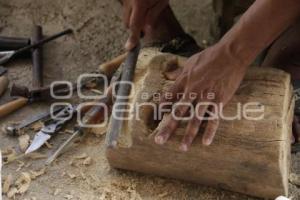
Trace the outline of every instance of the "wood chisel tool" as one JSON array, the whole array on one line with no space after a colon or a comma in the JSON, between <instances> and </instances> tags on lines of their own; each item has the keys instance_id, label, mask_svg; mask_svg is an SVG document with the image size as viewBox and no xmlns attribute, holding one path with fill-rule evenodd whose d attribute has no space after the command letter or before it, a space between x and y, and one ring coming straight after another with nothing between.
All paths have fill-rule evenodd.
<instances>
[{"instance_id":1,"label":"wood chisel tool","mask_svg":"<svg viewBox=\"0 0 300 200\"><path fill-rule=\"evenodd\" d=\"M0 54L0 64L3 64L9 61L11 58L31 49L33 49L39 47L44 44L51 41L64 35L69 34L73 32L71 29L68 29L64 31L53 35L49 37L45 38L34 44L32 44L17 50L5 51L1 51Z\"/></svg>"},{"instance_id":2,"label":"wood chisel tool","mask_svg":"<svg viewBox=\"0 0 300 200\"><path fill-rule=\"evenodd\" d=\"M115 106L114 107L112 111L114 113L111 118L110 125L106 137L106 143L107 147L111 147L114 148L117 144L117 139L119 135L122 130L124 114L126 114L124 112L120 112L120 110L125 110L126 108L126 104L128 101L128 96L130 95L131 87L129 84L122 84L122 82L125 83L132 82L133 80L135 69L137 62L140 49L140 45L138 45L128 53L128 55L123 65L122 66L122 70L121 83L117 92L117 96L114 105L117 105L118 112L114 111Z\"/></svg>"}]
</instances>

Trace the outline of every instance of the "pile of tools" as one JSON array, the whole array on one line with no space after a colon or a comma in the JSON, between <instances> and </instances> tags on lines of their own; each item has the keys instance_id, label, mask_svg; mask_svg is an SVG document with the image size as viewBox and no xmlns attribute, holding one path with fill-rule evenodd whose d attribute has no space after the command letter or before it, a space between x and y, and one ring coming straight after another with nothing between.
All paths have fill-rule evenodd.
<instances>
[{"instance_id":1,"label":"pile of tools","mask_svg":"<svg viewBox=\"0 0 300 200\"><path fill-rule=\"evenodd\" d=\"M82 124L75 125L73 133L47 160L46 164L52 163L61 153L65 148L77 138L83 136L87 129L85 125L99 123L104 121L104 117L103 106L99 106L99 102L106 105L112 105L114 101L118 102L120 101L125 102L124 98L119 99L118 96L124 96L128 96L131 88L126 84L120 84L117 93L118 95L115 100L112 95L112 90L113 84L117 81L132 81L140 47L136 47L135 49L101 65L98 72L106 76L110 81L110 86L103 91L105 97L95 101L95 104L89 104L85 106L73 105L59 106L50 111L50 109L46 112L37 114L24 120L18 124L9 124L4 127L4 131L10 136L20 136L24 133L23 129L29 127L36 122L43 122L43 126L35 135L31 143L25 151L25 155L34 152L44 145L47 141L61 130L76 116L80 114ZM53 100L51 92L55 92L55 96L69 94L71 90L75 90L79 87L68 87L68 85L63 85L57 84L53 87L47 86L45 87L43 81L43 44L64 35L72 33L72 30L68 29L62 32L49 37L43 38L42 26L34 26L33 37L30 39L18 38L0 37L0 64L5 64L18 57L22 57L31 56L33 65L32 70L33 79L32 80L32 89L24 86L18 86L14 84L10 87L10 96L16 98L0 106L0 118L4 117L13 112L29 104L37 102ZM122 120L112 119L113 126L116 127L113 132L109 134L108 141L108 146L113 146L117 137L119 131L122 125ZM86 80L79 86L85 88L92 83L98 87L102 82L96 77L91 80ZM8 80L4 75L0 79L0 83L6 83L0 89L0 93L3 93L8 85ZM6 68L0 67L0 75L6 74ZM120 67L123 62L122 68ZM74 86L78 83L74 83Z\"/></svg>"}]
</instances>

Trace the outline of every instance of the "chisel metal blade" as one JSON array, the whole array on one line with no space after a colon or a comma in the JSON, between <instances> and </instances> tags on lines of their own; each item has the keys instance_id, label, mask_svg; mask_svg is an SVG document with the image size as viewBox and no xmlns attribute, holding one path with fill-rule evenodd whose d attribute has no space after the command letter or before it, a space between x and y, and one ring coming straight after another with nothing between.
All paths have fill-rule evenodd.
<instances>
[{"instance_id":1,"label":"chisel metal blade","mask_svg":"<svg viewBox=\"0 0 300 200\"><path fill-rule=\"evenodd\" d=\"M128 99L131 90L131 86L128 84L120 84L118 91L117 89L117 94L114 106L112 112L114 113L111 117L111 121L110 126L108 129L106 137L106 146L109 148L115 148L117 144L118 137L121 131L122 131L122 127L123 125L125 112L118 112L114 110L125 110L127 105ZM137 45L137 46L130 51L129 51L126 59L122 66L122 72L121 79L120 83L125 83L132 82L134 77L134 74L140 50L140 44Z\"/></svg>"},{"instance_id":2,"label":"chisel metal blade","mask_svg":"<svg viewBox=\"0 0 300 200\"><path fill-rule=\"evenodd\" d=\"M32 153L32 152L37 150L38 149L44 144L51 138L51 135L45 133L41 131L39 131L35 136L31 144L28 148L25 153L26 154Z\"/></svg>"}]
</instances>

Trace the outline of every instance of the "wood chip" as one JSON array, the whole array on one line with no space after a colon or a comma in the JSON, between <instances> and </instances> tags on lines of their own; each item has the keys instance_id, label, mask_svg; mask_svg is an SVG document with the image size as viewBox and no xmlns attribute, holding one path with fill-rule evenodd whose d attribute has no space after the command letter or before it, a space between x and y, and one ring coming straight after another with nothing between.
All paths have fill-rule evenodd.
<instances>
[{"instance_id":1,"label":"wood chip","mask_svg":"<svg viewBox=\"0 0 300 200\"><path fill-rule=\"evenodd\" d=\"M93 161L91 157L87 157L83 162L83 166L84 165L88 166L92 164L92 160Z\"/></svg>"},{"instance_id":2,"label":"wood chip","mask_svg":"<svg viewBox=\"0 0 300 200\"><path fill-rule=\"evenodd\" d=\"M84 173L84 172L80 170L80 174L83 180L86 180L87 178L87 177Z\"/></svg>"},{"instance_id":3,"label":"wood chip","mask_svg":"<svg viewBox=\"0 0 300 200\"><path fill-rule=\"evenodd\" d=\"M289 176L289 180L291 184L298 186L300 186L300 176L294 173L291 173Z\"/></svg>"},{"instance_id":4,"label":"wood chip","mask_svg":"<svg viewBox=\"0 0 300 200\"><path fill-rule=\"evenodd\" d=\"M69 200L73 199L73 195L68 194L64 196L64 198Z\"/></svg>"},{"instance_id":5,"label":"wood chip","mask_svg":"<svg viewBox=\"0 0 300 200\"><path fill-rule=\"evenodd\" d=\"M22 172L20 177L16 180L15 185L17 186L18 194L24 194L29 188L31 181L30 173L26 172Z\"/></svg>"},{"instance_id":6,"label":"wood chip","mask_svg":"<svg viewBox=\"0 0 300 200\"><path fill-rule=\"evenodd\" d=\"M57 196L61 191L62 190L58 188L56 189L55 190L53 194L55 196Z\"/></svg>"},{"instance_id":7,"label":"wood chip","mask_svg":"<svg viewBox=\"0 0 300 200\"><path fill-rule=\"evenodd\" d=\"M7 154L3 154L3 160L4 164L7 164L17 159L18 159L16 151L14 149L10 149L12 150L5 153Z\"/></svg>"},{"instance_id":8,"label":"wood chip","mask_svg":"<svg viewBox=\"0 0 300 200\"><path fill-rule=\"evenodd\" d=\"M67 175L72 179L76 178L76 175L70 172L66 172Z\"/></svg>"},{"instance_id":9,"label":"wood chip","mask_svg":"<svg viewBox=\"0 0 300 200\"><path fill-rule=\"evenodd\" d=\"M8 148L3 150L1 150L2 155L5 156L13 153L16 151L11 147Z\"/></svg>"},{"instance_id":10,"label":"wood chip","mask_svg":"<svg viewBox=\"0 0 300 200\"><path fill-rule=\"evenodd\" d=\"M17 160L17 161L19 164L17 170L16 168L16 172L20 171L25 165L25 163L21 161Z\"/></svg>"},{"instance_id":11,"label":"wood chip","mask_svg":"<svg viewBox=\"0 0 300 200\"><path fill-rule=\"evenodd\" d=\"M165 192L160 194L157 196L160 198L166 197L169 193L167 192Z\"/></svg>"},{"instance_id":12,"label":"wood chip","mask_svg":"<svg viewBox=\"0 0 300 200\"><path fill-rule=\"evenodd\" d=\"M94 89L91 89L89 90L96 94L102 95L104 93L102 91Z\"/></svg>"},{"instance_id":13,"label":"wood chip","mask_svg":"<svg viewBox=\"0 0 300 200\"><path fill-rule=\"evenodd\" d=\"M73 157L76 159L85 159L89 156L85 153L81 154L77 156Z\"/></svg>"},{"instance_id":14,"label":"wood chip","mask_svg":"<svg viewBox=\"0 0 300 200\"><path fill-rule=\"evenodd\" d=\"M52 149L53 147L53 145L46 141L45 144L45 145L48 149Z\"/></svg>"},{"instance_id":15,"label":"wood chip","mask_svg":"<svg viewBox=\"0 0 300 200\"><path fill-rule=\"evenodd\" d=\"M4 179L4 181L2 191L4 194L8 193L10 188L13 183L13 178L12 174L7 175Z\"/></svg>"},{"instance_id":16,"label":"wood chip","mask_svg":"<svg viewBox=\"0 0 300 200\"><path fill-rule=\"evenodd\" d=\"M45 174L46 170L45 166L44 168L39 169L41 170L34 171L30 170L30 175L31 179L35 179L40 176L44 174Z\"/></svg>"},{"instance_id":17,"label":"wood chip","mask_svg":"<svg viewBox=\"0 0 300 200\"><path fill-rule=\"evenodd\" d=\"M39 122L34 123L30 128L34 131L39 131L44 125L41 121L37 121Z\"/></svg>"},{"instance_id":18,"label":"wood chip","mask_svg":"<svg viewBox=\"0 0 300 200\"><path fill-rule=\"evenodd\" d=\"M7 193L7 197L10 198L8 199L15 198L15 196L18 192L17 188L16 187L12 187Z\"/></svg>"},{"instance_id":19,"label":"wood chip","mask_svg":"<svg viewBox=\"0 0 300 200\"><path fill-rule=\"evenodd\" d=\"M28 157L34 160L40 159L47 158L47 156L43 154L36 152L34 152L29 154L28 153Z\"/></svg>"},{"instance_id":20,"label":"wood chip","mask_svg":"<svg viewBox=\"0 0 300 200\"><path fill-rule=\"evenodd\" d=\"M25 152L28 147L30 143L30 136L27 134L23 135L22 135L18 137L19 145L20 148L22 152Z\"/></svg>"}]
</instances>

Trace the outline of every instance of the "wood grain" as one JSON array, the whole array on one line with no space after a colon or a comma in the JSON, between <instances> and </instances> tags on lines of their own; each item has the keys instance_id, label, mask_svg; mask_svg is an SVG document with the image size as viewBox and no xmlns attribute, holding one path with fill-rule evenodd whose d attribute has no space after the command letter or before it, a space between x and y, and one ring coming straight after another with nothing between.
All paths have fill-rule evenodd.
<instances>
[{"instance_id":1,"label":"wood grain","mask_svg":"<svg viewBox=\"0 0 300 200\"><path fill-rule=\"evenodd\" d=\"M118 148L107 148L107 158L112 167L130 170L167 177L185 180L221 188L259 197L270 198L288 194L288 179L290 160L290 143L291 127L294 105L290 83L290 76L282 71L270 68L250 68L239 89L231 101L225 108L224 115L230 115L237 111L236 103L257 102L256 107L265 106L264 119L255 121L243 119L230 121L222 120L212 146L206 147L201 144L201 131L188 152L182 153L178 149L186 125L182 124L165 146L154 145L153 134L155 127L150 126L151 118L147 109L136 109L130 108L131 114L141 116L141 120L132 119L126 122L118 142ZM174 59L174 55L160 53L154 50L146 49L140 54L135 76L135 88L131 105L141 104L149 101L142 98L145 93L153 94L161 91L171 82L166 80L162 73L169 59ZM183 58L176 58L183 62Z\"/></svg>"}]
</instances>

